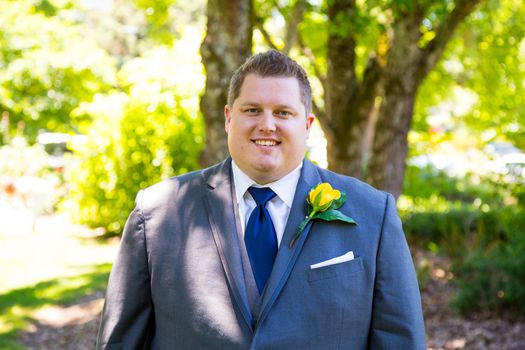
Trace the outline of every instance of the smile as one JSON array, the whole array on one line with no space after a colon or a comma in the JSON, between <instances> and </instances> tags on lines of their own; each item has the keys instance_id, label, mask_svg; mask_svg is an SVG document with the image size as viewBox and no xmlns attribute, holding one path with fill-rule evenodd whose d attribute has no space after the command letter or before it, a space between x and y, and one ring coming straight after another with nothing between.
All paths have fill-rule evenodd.
<instances>
[{"instance_id":1,"label":"smile","mask_svg":"<svg viewBox=\"0 0 525 350\"><path fill-rule=\"evenodd\" d=\"M279 143L277 141L273 140L253 140L254 143L261 146L275 146Z\"/></svg>"}]
</instances>

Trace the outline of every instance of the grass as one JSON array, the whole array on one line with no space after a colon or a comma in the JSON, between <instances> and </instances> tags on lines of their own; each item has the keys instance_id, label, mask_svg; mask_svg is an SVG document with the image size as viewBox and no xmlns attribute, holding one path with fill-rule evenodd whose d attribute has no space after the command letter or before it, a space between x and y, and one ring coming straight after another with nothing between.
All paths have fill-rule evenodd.
<instances>
[{"instance_id":1,"label":"grass","mask_svg":"<svg viewBox=\"0 0 525 350\"><path fill-rule=\"evenodd\" d=\"M0 295L0 349L12 349L16 342L16 338L19 332L23 330L33 322L33 316L36 311L46 306L55 305L66 305L79 299L90 295L97 291L105 288L111 267L111 264L103 264L92 267L90 271L81 275L63 278L56 278L51 280L40 282L33 286L22 288L12 290L4 294Z\"/></svg>"},{"instance_id":2,"label":"grass","mask_svg":"<svg viewBox=\"0 0 525 350\"><path fill-rule=\"evenodd\" d=\"M21 332L26 331L35 321L35 314L46 307L66 305L105 289L111 265L116 252L117 242L98 242L91 238L86 238L90 232L84 227L72 224L63 216L56 215L41 218L34 233L13 232L0 234L0 350L26 349L16 341Z\"/></svg>"}]
</instances>

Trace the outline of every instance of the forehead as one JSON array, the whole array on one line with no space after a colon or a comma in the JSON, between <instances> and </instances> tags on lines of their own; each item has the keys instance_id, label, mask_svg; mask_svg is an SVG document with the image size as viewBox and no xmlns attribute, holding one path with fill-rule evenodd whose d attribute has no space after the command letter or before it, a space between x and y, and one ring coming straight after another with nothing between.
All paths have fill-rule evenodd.
<instances>
[{"instance_id":1,"label":"forehead","mask_svg":"<svg viewBox=\"0 0 525 350\"><path fill-rule=\"evenodd\" d=\"M299 83L295 77L275 76L264 77L254 74L250 74L246 76L240 89L239 95L236 101L242 102L251 101L261 103L277 103L295 105L302 105Z\"/></svg>"}]
</instances>

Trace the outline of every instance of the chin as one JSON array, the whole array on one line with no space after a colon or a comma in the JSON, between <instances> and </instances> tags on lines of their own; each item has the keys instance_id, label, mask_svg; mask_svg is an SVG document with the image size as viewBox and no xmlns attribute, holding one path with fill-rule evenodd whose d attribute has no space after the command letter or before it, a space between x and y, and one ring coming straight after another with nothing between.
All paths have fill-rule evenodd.
<instances>
[{"instance_id":1,"label":"chin","mask_svg":"<svg viewBox=\"0 0 525 350\"><path fill-rule=\"evenodd\" d=\"M260 173L265 174L279 173L280 171L280 169L276 166L268 164L263 164L265 165L257 165L259 166L255 167L256 171Z\"/></svg>"},{"instance_id":2,"label":"chin","mask_svg":"<svg viewBox=\"0 0 525 350\"><path fill-rule=\"evenodd\" d=\"M260 166L255 168L253 181L255 179L258 183L263 184L275 181L281 177L281 170L275 167L271 166L267 166L263 167Z\"/></svg>"}]
</instances>

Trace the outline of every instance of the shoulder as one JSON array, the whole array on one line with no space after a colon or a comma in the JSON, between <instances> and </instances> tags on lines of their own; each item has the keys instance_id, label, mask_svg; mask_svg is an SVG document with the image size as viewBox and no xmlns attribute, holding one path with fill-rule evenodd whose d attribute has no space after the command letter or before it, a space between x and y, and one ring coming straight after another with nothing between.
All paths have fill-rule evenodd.
<instances>
[{"instance_id":1,"label":"shoulder","mask_svg":"<svg viewBox=\"0 0 525 350\"><path fill-rule=\"evenodd\" d=\"M322 182L329 182L333 188L346 192L348 203L358 203L361 208L369 210L375 209L383 211L389 200L393 198L392 195L384 191L377 189L363 181L353 177L341 174L325 169L316 166Z\"/></svg>"},{"instance_id":2,"label":"shoulder","mask_svg":"<svg viewBox=\"0 0 525 350\"><path fill-rule=\"evenodd\" d=\"M221 163L205 169L193 171L188 173L176 176L170 178L143 189L139 191L135 200L136 206L142 209L151 209L189 197L195 198L205 189L209 177L218 172L223 167L223 163Z\"/></svg>"},{"instance_id":3,"label":"shoulder","mask_svg":"<svg viewBox=\"0 0 525 350\"><path fill-rule=\"evenodd\" d=\"M380 198L383 198L389 194L381 190L375 188L369 184L363 181L353 177L341 174L325 169L319 167L315 165L319 174L323 182L331 183L332 187L337 186L341 187L357 195L358 194Z\"/></svg>"}]
</instances>

